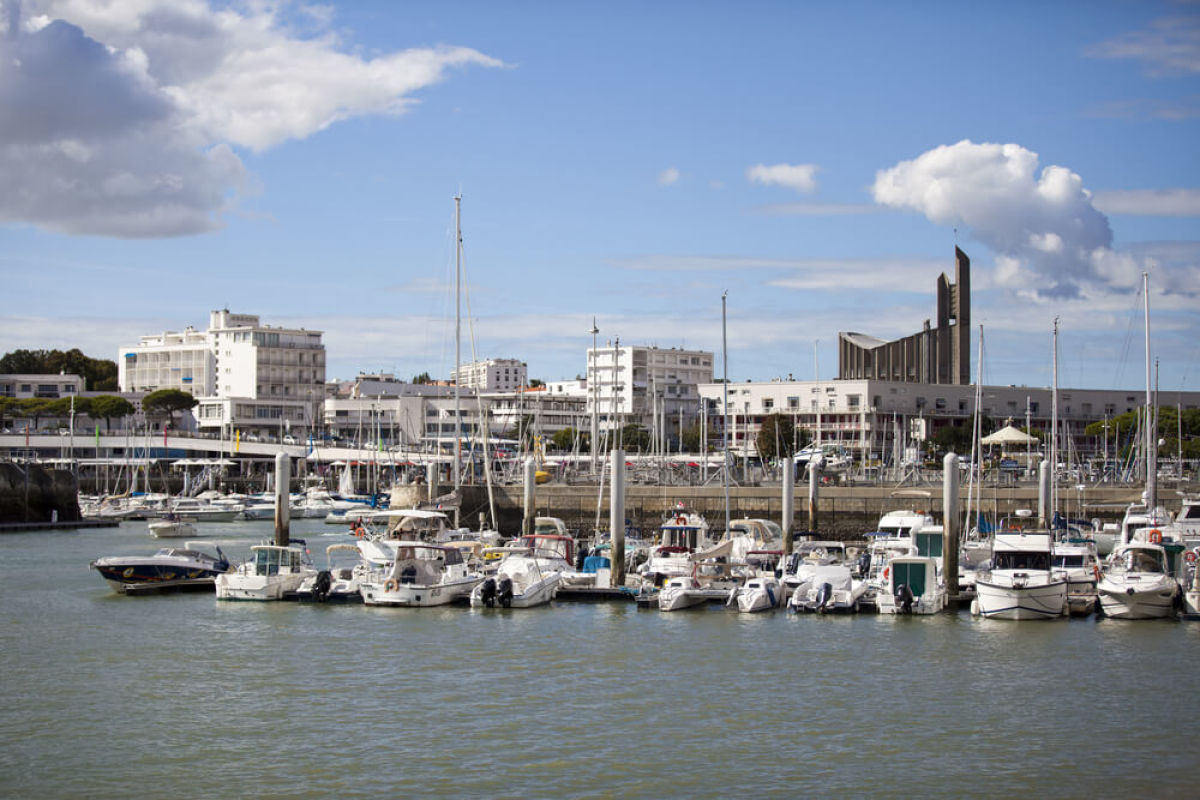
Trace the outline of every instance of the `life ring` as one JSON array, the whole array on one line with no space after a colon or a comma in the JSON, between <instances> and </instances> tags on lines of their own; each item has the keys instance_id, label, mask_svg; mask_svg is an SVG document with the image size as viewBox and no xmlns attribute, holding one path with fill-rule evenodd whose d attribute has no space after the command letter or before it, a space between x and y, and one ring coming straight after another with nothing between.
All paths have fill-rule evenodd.
<instances>
[{"instance_id":1,"label":"life ring","mask_svg":"<svg viewBox=\"0 0 1200 800\"><path fill-rule=\"evenodd\" d=\"M365 530L362 526L352 528L352 532L356 538L363 538L365 535Z\"/></svg>"},{"instance_id":2,"label":"life ring","mask_svg":"<svg viewBox=\"0 0 1200 800\"><path fill-rule=\"evenodd\" d=\"M1188 563L1195 564L1197 561L1197 553L1193 550L1191 551L1187 551L1185 558Z\"/></svg>"},{"instance_id":3,"label":"life ring","mask_svg":"<svg viewBox=\"0 0 1200 800\"><path fill-rule=\"evenodd\" d=\"M1101 572L1099 566L1094 564L1093 567L1094 577L1097 583L1099 583L1101 579Z\"/></svg>"},{"instance_id":4,"label":"life ring","mask_svg":"<svg viewBox=\"0 0 1200 800\"><path fill-rule=\"evenodd\" d=\"M1162 532L1158 529L1151 529L1148 533L1148 541L1153 544L1162 544Z\"/></svg>"},{"instance_id":5,"label":"life ring","mask_svg":"<svg viewBox=\"0 0 1200 800\"><path fill-rule=\"evenodd\" d=\"M677 516L675 521L677 525L686 525L687 521L685 517L681 515Z\"/></svg>"},{"instance_id":6,"label":"life ring","mask_svg":"<svg viewBox=\"0 0 1200 800\"><path fill-rule=\"evenodd\" d=\"M383 588L385 592L391 592L395 591L398 587L397 582L393 579L388 579L384 584Z\"/></svg>"},{"instance_id":7,"label":"life ring","mask_svg":"<svg viewBox=\"0 0 1200 800\"><path fill-rule=\"evenodd\" d=\"M885 567L883 571L882 576L885 581L889 580L890 572L890 565L889 567Z\"/></svg>"}]
</instances>

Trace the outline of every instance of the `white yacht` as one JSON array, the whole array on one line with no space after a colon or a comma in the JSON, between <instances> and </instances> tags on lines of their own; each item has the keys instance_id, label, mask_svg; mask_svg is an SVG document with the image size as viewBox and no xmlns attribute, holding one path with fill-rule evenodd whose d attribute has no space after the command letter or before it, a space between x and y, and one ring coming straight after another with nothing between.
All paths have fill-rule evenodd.
<instances>
[{"instance_id":1,"label":"white yacht","mask_svg":"<svg viewBox=\"0 0 1200 800\"><path fill-rule=\"evenodd\" d=\"M702 516L682 508L678 508L659 526L657 543L650 548L647 561L641 568L641 574L656 581L674 576L691 575L693 566L691 555L710 546L708 523Z\"/></svg>"},{"instance_id":2,"label":"white yacht","mask_svg":"<svg viewBox=\"0 0 1200 800\"><path fill-rule=\"evenodd\" d=\"M1102 615L1119 619L1145 619L1166 618L1174 615L1180 587L1169 560L1167 551L1162 544L1145 541L1133 541L1118 547L1111 556L1097 586Z\"/></svg>"},{"instance_id":3,"label":"white yacht","mask_svg":"<svg viewBox=\"0 0 1200 800\"><path fill-rule=\"evenodd\" d=\"M1061 618L1067 614L1067 579L1065 574L1053 568L1053 539L1049 532L1010 532L994 534L990 567L976 572L976 598L972 603L972 613L991 618L1020 620Z\"/></svg>"},{"instance_id":4,"label":"white yacht","mask_svg":"<svg viewBox=\"0 0 1200 800\"><path fill-rule=\"evenodd\" d=\"M197 529L192 523L182 519L176 514L169 512L158 519L148 523L148 529L151 535L157 538L193 538L198 536Z\"/></svg>"},{"instance_id":5,"label":"white yacht","mask_svg":"<svg viewBox=\"0 0 1200 800\"><path fill-rule=\"evenodd\" d=\"M359 584L364 604L421 607L445 605L467 596L483 578L481 574L471 571L457 548L413 540L405 540L396 542L394 560L386 569L373 571L371 575Z\"/></svg>"},{"instance_id":6,"label":"white yacht","mask_svg":"<svg viewBox=\"0 0 1200 800\"><path fill-rule=\"evenodd\" d=\"M216 594L218 599L245 600L280 600L286 594L296 591L304 580L316 573L303 540L293 540L287 545L262 544L251 547L251 559L216 577Z\"/></svg>"},{"instance_id":7,"label":"white yacht","mask_svg":"<svg viewBox=\"0 0 1200 800\"><path fill-rule=\"evenodd\" d=\"M1053 567L1065 574L1067 581L1067 600L1069 612L1074 615L1087 615L1096 610L1098 601L1097 586L1101 571L1096 546L1094 540L1070 540L1054 544Z\"/></svg>"}]
</instances>

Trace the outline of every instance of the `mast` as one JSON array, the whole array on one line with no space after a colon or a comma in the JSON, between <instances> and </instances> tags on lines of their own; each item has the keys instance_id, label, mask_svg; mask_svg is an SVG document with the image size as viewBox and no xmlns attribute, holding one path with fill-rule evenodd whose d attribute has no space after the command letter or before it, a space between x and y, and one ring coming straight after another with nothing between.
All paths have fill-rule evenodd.
<instances>
[{"instance_id":1,"label":"mast","mask_svg":"<svg viewBox=\"0 0 1200 800\"><path fill-rule=\"evenodd\" d=\"M461 195L456 195L454 199L455 203L456 231L456 265L455 288L455 366L454 397L454 443L453 484L456 491L460 488L461 481L460 464L461 438L460 394L461 374L461 310L460 306L461 288L461 260L462 246L461 223Z\"/></svg>"},{"instance_id":2,"label":"mast","mask_svg":"<svg viewBox=\"0 0 1200 800\"><path fill-rule=\"evenodd\" d=\"M1052 523L1053 516L1057 511L1057 482L1056 478L1058 445L1058 326L1059 318L1055 316L1053 326L1052 365L1052 412L1050 454L1050 514Z\"/></svg>"},{"instance_id":3,"label":"mast","mask_svg":"<svg viewBox=\"0 0 1200 800\"><path fill-rule=\"evenodd\" d=\"M1143 272L1145 347L1145 360L1146 382L1145 386L1146 400L1145 425L1146 499L1148 511L1152 516L1157 505L1157 451L1157 426L1153 416L1151 382L1150 321L1149 310L1148 272Z\"/></svg>"},{"instance_id":4,"label":"mast","mask_svg":"<svg viewBox=\"0 0 1200 800\"><path fill-rule=\"evenodd\" d=\"M598 470L599 444L598 420L599 387L598 374L596 366L597 335L599 331L594 317L591 332L593 339L593 345L591 353L591 374L589 380L589 392L592 398L591 433L591 472L594 476Z\"/></svg>"},{"instance_id":5,"label":"mast","mask_svg":"<svg viewBox=\"0 0 1200 800\"><path fill-rule=\"evenodd\" d=\"M727 536L730 525L729 486L729 471L730 467L729 446L728 364L726 322L727 289L722 293L722 348L723 370L723 411L724 415L723 424L724 460L723 479L725 530Z\"/></svg>"}]
</instances>

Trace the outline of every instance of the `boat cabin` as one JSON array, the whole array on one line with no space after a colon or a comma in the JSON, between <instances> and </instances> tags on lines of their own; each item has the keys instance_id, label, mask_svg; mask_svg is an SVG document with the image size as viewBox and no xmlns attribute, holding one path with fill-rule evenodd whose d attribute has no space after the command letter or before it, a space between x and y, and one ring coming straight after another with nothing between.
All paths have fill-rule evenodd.
<instances>
[{"instance_id":1,"label":"boat cabin","mask_svg":"<svg viewBox=\"0 0 1200 800\"><path fill-rule=\"evenodd\" d=\"M1027 534L1009 534L997 533L994 538L992 553L992 570L1028 570L1047 571L1051 570L1052 556L1051 539L1050 534L1041 533Z\"/></svg>"},{"instance_id":2,"label":"boat cabin","mask_svg":"<svg viewBox=\"0 0 1200 800\"><path fill-rule=\"evenodd\" d=\"M260 576L268 576L282 574L295 574L303 571L305 564L305 551L299 547L271 545L260 545L252 547L254 568L254 574Z\"/></svg>"},{"instance_id":3,"label":"boat cabin","mask_svg":"<svg viewBox=\"0 0 1200 800\"><path fill-rule=\"evenodd\" d=\"M570 564L574 564L574 541L570 536L543 534L535 534L521 537L514 545L519 548L527 548L533 556L540 558L555 558L564 560Z\"/></svg>"},{"instance_id":4,"label":"boat cabin","mask_svg":"<svg viewBox=\"0 0 1200 800\"><path fill-rule=\"evenodd\" d=\"M462 556L458 549L415 542L403 542L396 549L395 560L391 575L399 584L414 584L423 585L437 583L447 568L455 567L464 563Z\"/></svg>"}]
</instances>

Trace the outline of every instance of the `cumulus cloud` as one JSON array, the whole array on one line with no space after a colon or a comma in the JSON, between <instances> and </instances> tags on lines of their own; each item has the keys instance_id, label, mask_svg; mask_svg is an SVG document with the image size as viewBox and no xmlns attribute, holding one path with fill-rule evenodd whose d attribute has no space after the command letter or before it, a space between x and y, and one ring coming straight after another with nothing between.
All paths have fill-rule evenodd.
<instances>
[{"instance_id":1,"label":"cumulus cloud","mask_svg":"<svg viewBox=\"0 0 1200 800\"><path fill-rule=\"evenodd\" d=\"M287 5L262 4L214 9L201 0L143 0L134 4L93 0L0 0L0 178L7 190L0 195L0 221L25 222L65 233L141 237L195 234L219 226L221 214L254 184L234 149L238 146L260 151L290 139L302 139L346 118L368 114L401 114L415 102L414 92L443 80L450 69L472 65L501 66L501 62L465 47L416 48L367 59L344 52L337 37L327 31L331 15L319 8L299 8L296 21L283 17ZM296 30L316 26L316 34L301 37Z\"/></svg>"},{"instance_id":2,"label":"cumulus cloud","mask_svg":"<svg viewBox=\"0 0 1200 800\"><path fill-rule=\"evenodd\" d=\"M875 201L889 207L916 209L935 223L967 228L973 236L998 254L997 280L1052 296L1077 296L1084 285L1098 282L1125 288L1136 283L1142 267L1134 257L1112 251L1112 234L1107 218L1096 207L1080 176L1063 167L1051 165L1039 170L1038 155L1015 144L976 144L966 140L953 145L941 146L877 173L872 189Z\"/></svg>"},{"instance_id":3,"label":"cumulus cloud","mask_svg":"<svg viewBox=\"0 0 1200 800\"><path fill-rule=\"evenodd\" d=\"M769 165L757 164L746 169L746 179L753 183L761 183L765 185L776 185L802 192L809 193L815 191L817 187L815 176L818 169L816 165L808 164L800 164L796 165L782 164Z\"/></svg>"},{"instance_id":4,"label":"cumulus cloud","mask_svg":"<svg viewBox=\"0 0 1200 800\"><path fill-rule=\"evenodd\" d=\"M675 184L679 179L681 175L680 171L673 166L662 171L657 178L657 183L661 186L667 186Z\"/></svg>"}]
</instances>

